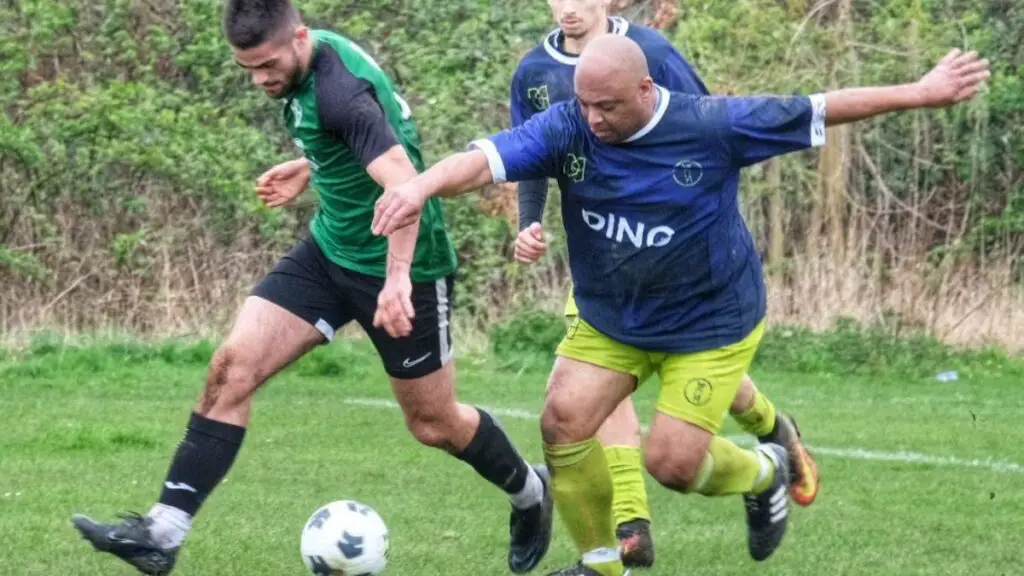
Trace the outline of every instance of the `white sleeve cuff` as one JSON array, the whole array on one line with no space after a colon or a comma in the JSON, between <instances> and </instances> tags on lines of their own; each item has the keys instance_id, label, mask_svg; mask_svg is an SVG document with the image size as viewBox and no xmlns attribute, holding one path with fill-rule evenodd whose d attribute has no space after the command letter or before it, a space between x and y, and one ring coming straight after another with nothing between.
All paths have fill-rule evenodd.
<instances>
[{"instance_id":1,"label":"white sleeve cuff","mask_svg":"<svg viewBox=\"0 0 1024 576\"><path fill-rule=\"evenodd\" d=\"M812 109L810 141L812 147L818 147L823 146L826 142L826 121L827 115L825 94L814 94L809 97Z\"/></svg>"},{"instance_id":2,"label":"white sleeve cuff","mask_svg":"<svg viewBox=\"0 0 1024 576\"><path fill-rule=\"evenodd\" d=\"M503 183L507 181L506 173L504 163L496 147L493 142L487 139L482 139L471 142L470 148L476 148L484 153L489 165L493 181L496 184Z\"/></svg>"}]
</instances>

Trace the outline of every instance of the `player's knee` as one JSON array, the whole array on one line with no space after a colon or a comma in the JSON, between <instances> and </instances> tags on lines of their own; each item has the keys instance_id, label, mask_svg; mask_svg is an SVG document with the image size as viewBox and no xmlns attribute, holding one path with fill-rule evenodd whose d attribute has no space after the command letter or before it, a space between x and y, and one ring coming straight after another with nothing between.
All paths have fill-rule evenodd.
<instances>
[{"instance_id":1,"label":"player's knee","mask_svg":"<svg viewBox=\"0 0 1024 576\"><path fill-rule=\"evenodd\" d=\"M406 418L407 428L418 442L426 446L452 452L456 451L450 430L450 424L441 419L422 415L411 415Z\"/></svg>"},{"instance_id":2,"label":"player's knee","mask_svg":"<svg viewBox=\"0 0 1024 576\"><path fill-rule=\"evenodd\" d=\"M645 449L645 465L650 475L662 485L670 489L683 492L689 491L689 487L694 485L698 477L702 460L705 454L690 450L683 446L663 441L649 441Z\"/></svg>"},{"instance_id":3,"label":"player's knee","mask_svg":"<svg viewBox=\"0 0 1024 576\"><path fill-rule=\"evenodd\" d=\"M207 416L213 409L233 409L246 404L259 384L257 371L251 363L246 361L244 356L238 348L228 345L219 347L211 361L208 370L206 384L201 401L199 413Z\"/></svg>"},{"instance_id":4,"label":"player's knee","mask_svg":"<svg viewBox=\"0 0 1024 576\"><path fill-rule=\"evenodd\" d=\"M594 436L597 429L591 430L586 419L568 399L556 394L549 394L541 419L542 436L544 441L549 444L562 444L580 442Z\"/></svg>"}]
</instances>

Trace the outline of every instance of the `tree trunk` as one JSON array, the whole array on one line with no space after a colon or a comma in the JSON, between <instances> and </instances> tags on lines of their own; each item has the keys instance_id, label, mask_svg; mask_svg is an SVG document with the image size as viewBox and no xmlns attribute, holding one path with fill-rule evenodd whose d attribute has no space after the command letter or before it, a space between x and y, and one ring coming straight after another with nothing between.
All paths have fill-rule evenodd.
<instances>
[{"instance_id":1,"label":"tree trunk","mask_svg":"<svg viewBox=\"0 0 1024 576\"><path fill-rule=\"evenodd\" d=\"M776 157L769 160L766 167L766 180L769 187L768 202L768 229L769 242L767 258L768 264L773 267L778 266L783 260L785 256L785 234L784 230L785 196L781 183L781 159Z\"/></svg>"}]
</instances>

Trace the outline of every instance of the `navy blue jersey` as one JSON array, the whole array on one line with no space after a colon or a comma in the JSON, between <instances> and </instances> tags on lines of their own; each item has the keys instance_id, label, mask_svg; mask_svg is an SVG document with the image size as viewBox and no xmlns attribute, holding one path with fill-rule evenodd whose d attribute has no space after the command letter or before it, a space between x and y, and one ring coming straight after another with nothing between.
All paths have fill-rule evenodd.
<instances>
[{"instance_id":1,"label":"navy blue jersey","mask_svg":"<svg viewBox=\"0 0 1024 576\"><path fill-rule=\"evenodd\" d=\"M545 110L555 103L572 100L575 96L574 87L574 74L578 56L569 54L562 50L563 37L560 28L548 34L544 41L523 57L513 77L511 87L511 121L513 126L518 126L535 114ZM625 36L635 41L642 49L646 57L651 76L656 83L672 91L704 95L709 93L703 82L690 65L667 39L655 30L634 24L618 17L609 18L610 33Z\"/></svg>"},{"instance_id":2,"label":"navy blue jersey","mask_svg":"<svg viewBox=\"0 0 1024 576\"><path fill-rule=\"evenodd\" d=\"M738 207L738 187L741 168L769 158L825 143L825 97L719 97L684 94L658 87L656 112L648 124L623 144L607 144L595 138L575 101L556 104L521 125L472 144L486 154L495 182L556 178L563 193L563 214L576 301L581 317L612 339L650 351L685 353L721 347L740 341L764 318L766 305L765 289L759 256Z\"/></svg>"},{"instance_id":3,"label":"navy blue jersey","mask_svg":"<svg viewBox=\"0 0 1024 576\"><path fill-rule=\"evenodd\" d=\"M578 56L563 51L564 35L560 29L556 29L547 35L544 41L523 57L513 77L510 90L511 126L518 126L535 114L545 110L555 103L572 100L574 96L574 74ZM608 18L609 33L630 37L641 47L647 60L650 73L656 83L672 91L707 95L708 91L702 80L683 57L667 39L655 30L631 23L620 17ZM542 218L547 192L547 179L519 183L520 230Z\"/></svg>"}]
</instances>

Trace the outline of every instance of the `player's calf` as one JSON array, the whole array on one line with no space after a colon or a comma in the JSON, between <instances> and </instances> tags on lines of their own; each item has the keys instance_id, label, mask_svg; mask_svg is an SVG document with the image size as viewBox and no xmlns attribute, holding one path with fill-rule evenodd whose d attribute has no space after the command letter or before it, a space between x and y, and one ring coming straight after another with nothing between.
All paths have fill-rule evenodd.
<instances>
[{"instance_id":1,"label":"player's calf","mask_svg":"<svg viewBox=\"0 0 1024 576\"><path fill-rule=\"evenodd\" d=\"M522 458L507 435L490 414L480 409L455 402L453 364L449 362L440 369L423 377L407 380L392 379L393 389L405 415L408 428L423 445L443 449L470 465L479 475L505 492L512 506L510 524L509 569L515 573L523 573L533 569L545 555L550 545L553 516L553 503L548 486L546 469L534 469Z\"/></svg>"},{"instance_id":2,"label":"player's calf","mask_svg":"<svg viewBox=\"0 0 1024 576\"><path fill-rule=\"evenodd\" d=\"M612 503L614 488L605 452L595 436L600 425L634 387L634 376L559 355L552 374L542 419L542 430L546 460L553 471L553 490L561 517L581 556L581 563L555 574L570 576L621 576L623 569L618 543L613 527Z\"/></svg>"},{"instance_id":3,"label":"player's calf","mask_svg":"<svg viewBox=\"0 0 1024 576\"><path fill-rule=\"evenodd\" d=\"M250 297L245 302L230 336L215 354L209 368L206 385L169 466L159 499L145 518L131 516L117 524L99 524L79 515L73 519L74 525L97 550L108 552L131 563L147 574L167 574L173 567L173 558L189 532L193 518L203 503L227 474L240 450L245 435L252 395L262 382L324 339L322 334L300 318L277 305L258 297Z\"/></svg>"},{"instance_id":4,"label":"player's calf","mask_svg":"<svg viewBox=\"0 0 1024 576\"><path fill-rule=\"evenodd\" d=\"M178 445L161 489L159 502L154 505L147 516L127 515L117 524L100 524L84 516L76 515L71 521L85 539L91 542L96 550L110 553L133 565L144 574L164 576L173 569L177 552L191 529L192 519L206 499L225 476L236 458L245 435L245 427L210 419L197 411L191 415L184 437ZM247 421L248 397L220 383L215 361L210 376L214 391L208 386L201 404L208 401L213 408L225 408L220 414L244 414Z\"/></svg>"},{"instance_id":5,"label":"player's calf","mask_svg":"<svg viewBox=\"0 0 1024 576\"><path fill-rule=\"evenodd\" d=\"M645 449L645 464L648 471L654 479L667 488L684 493L693 491L702 481L701 474L706 471L703 466L707 457L711 434L695 425L658 413Z\"/></svg>"},{"instance_id":6,"label":"player's calf","mask_svg":"<svg viewBox=\"0 0 1024 576\"><path fill-rule=\"evenodd\" d=\"M546 468L536 468L529 466L516 450L508 436L487 412L477 409L479 422L468 444L454 456L473 467L481 476L504 491L508 496L512 507L509 525L510 541L507 560L509 568L513 573L522 574L535 568L547 553L551 541L554 505L549 485L550 481Z\"/></svg>"},{"instance_id":7,"label":"player's calf","mask_svg":"<svg viewBox=\"0 0 1024 576\"><path fill-rule=\"evenodd\" d=\"M725 438L715 435L691 423L658 412L649 434L647 451L649 468L653 476L667 487L686 492L694 492L709 496L742 495L746 506L750 554L758 562L769 557L780 544L786 531L788 512L787 490L789 481L788 459L784 447L774 444L761 444L754 451L744 449ZM702 448L706 451L695 474L692 464L696 457L692 450Z\"/></svg>"},{"instance_id":8,"label":"player's calf","mask_svg":"<svg viewBox=\"0 0 1024 576\"><path fill-rule=\"evenodd\" d=\"M256 390L264 381L259 377L255 363L247 360L245 351L234 345L221 345L214 354L208 368L205 386L195 407L195 413L213 420L231 423L242 426L248 423L250 415L252 397Z\"/></svg>"}]
</instances>

